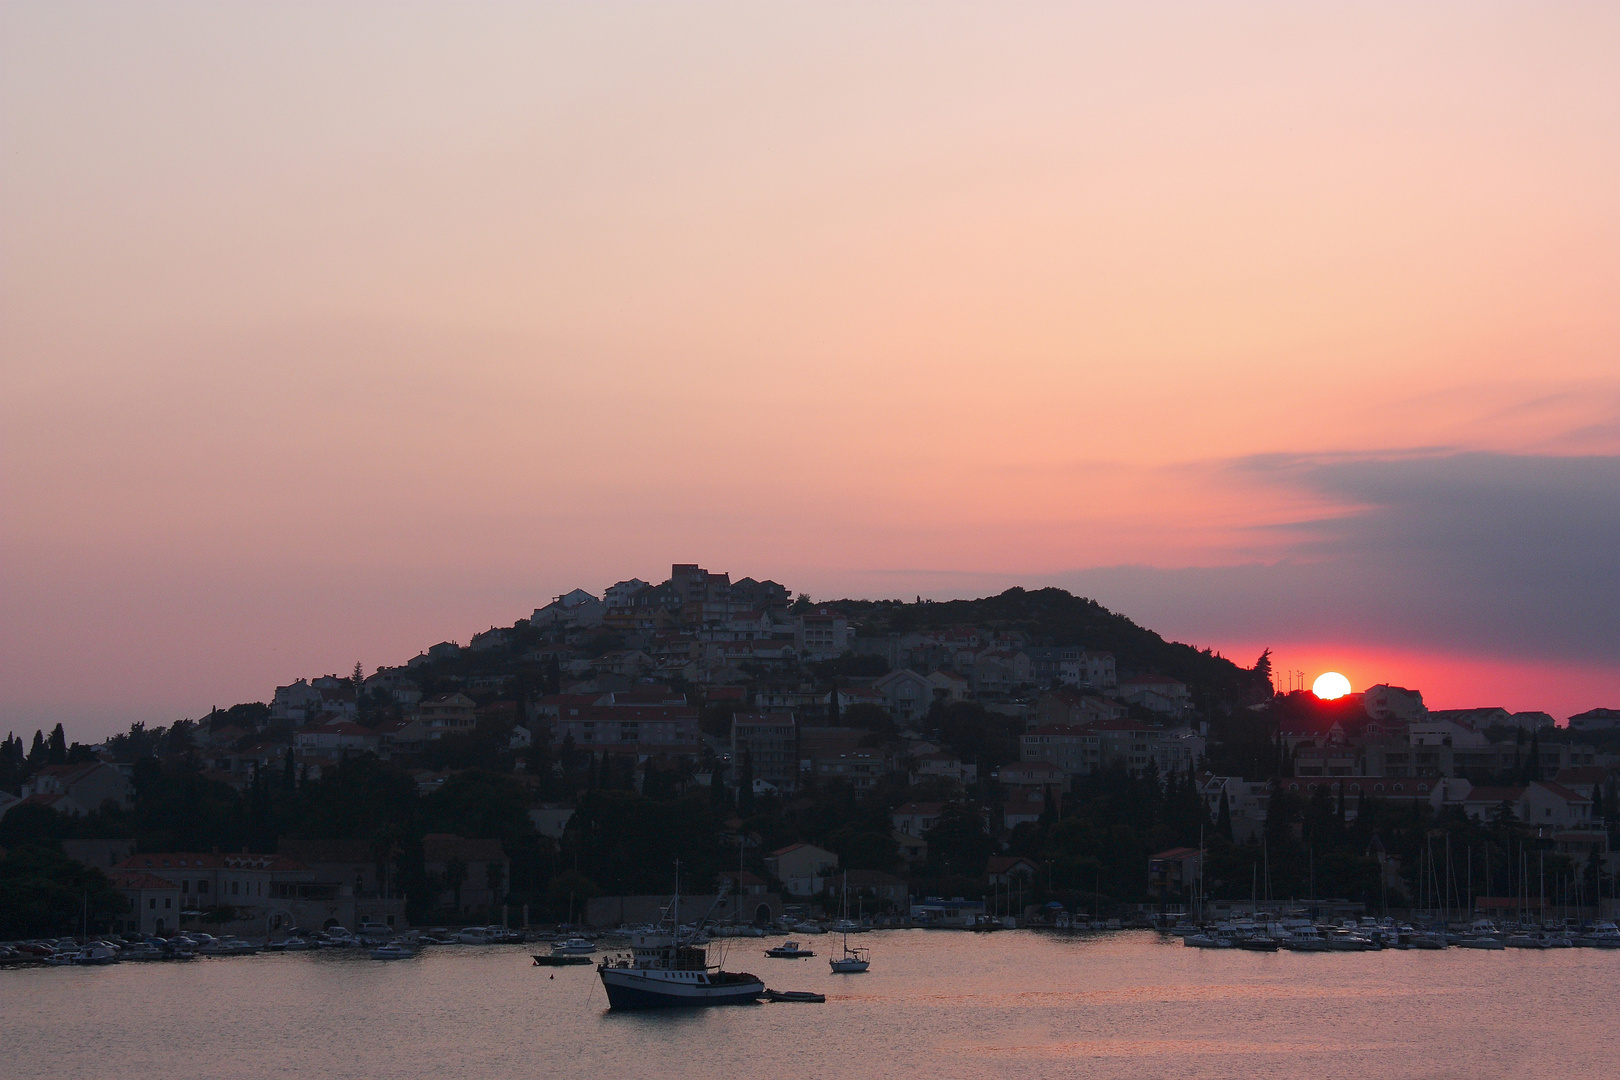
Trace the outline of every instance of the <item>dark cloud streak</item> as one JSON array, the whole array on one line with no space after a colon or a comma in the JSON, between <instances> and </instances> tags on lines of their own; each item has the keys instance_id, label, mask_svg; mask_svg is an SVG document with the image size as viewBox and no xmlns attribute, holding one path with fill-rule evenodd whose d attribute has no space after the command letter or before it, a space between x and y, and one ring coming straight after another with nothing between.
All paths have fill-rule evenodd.
<instances>
[{"instance_id":1,"label":"dark cloud streak","mask_svg":"<svg viewBox=\"0 0 1620 1080\"><path fill-rule=\"evenodd\" d=\"M1347 509L1340 515L1292 523L1274 531L1285 556L1275 563L1170 570L1128 566L1079 571L1066 583L1156 625L1175 626L1181 635L1350 640L1489 655L1620 665L1620 457L1449 453L1393 457L1331 458L1266 456L1231 463L1234 474L1307 492Z\"/></svg>"}]
</instances>

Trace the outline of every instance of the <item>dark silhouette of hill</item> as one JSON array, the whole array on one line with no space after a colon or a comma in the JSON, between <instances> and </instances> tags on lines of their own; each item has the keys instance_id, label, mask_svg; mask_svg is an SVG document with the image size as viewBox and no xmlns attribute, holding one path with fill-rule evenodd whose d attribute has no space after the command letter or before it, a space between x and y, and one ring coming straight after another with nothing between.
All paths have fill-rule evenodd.
<instances>
[{"instance_id":1,"label":"dark silhouette of hill","mask_svg":"<svg viewBox=\"0 0 1620 1080\"><path fill-rule=\"evenodd\" d=\"M841 600L820 605L837 609L858 625L861 637L945 630L954 626L971 626L986 630L1023 632L1030 646L1078 646L1113 653L1120 678L1148 674L1168 675L1189 685L1199 708L1234 708L1270 699L1269 665L1245 668L1209 649L1171 641L1090 599L1053 587L1030 591L1016 586L996 596L970 600L912 602Z\"/></svg>"}]
</instances>

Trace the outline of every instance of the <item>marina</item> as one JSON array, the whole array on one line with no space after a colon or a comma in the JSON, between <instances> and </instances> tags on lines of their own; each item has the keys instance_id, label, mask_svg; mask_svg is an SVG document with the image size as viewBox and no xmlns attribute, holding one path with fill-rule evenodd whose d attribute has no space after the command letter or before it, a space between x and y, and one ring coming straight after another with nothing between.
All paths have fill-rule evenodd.
<instances>
[{"instance_id":1,"label":"marina","mask_svg":"<svg viewBox=\"0 0 1620 1080\"><path fill-rule=\"evenodd\" d=\"M114 1054L130 1075L270 1077L296 1073L329 1077L530 1077L556 1063L589 1055L593 1075L623 1075L655 1056L676 1080L702 1075L865 1076L1049 1077L1362 1075L1372 1080L1460 1075L1513 1079L1532 1069L1591 1077L1590 1062L1620 1055L1612 1001L1590 991L1611 984L1620 956L1600 948L1387 950L1330 954L1193 949L1169 932L1014 930L989 935L921 929L875 930L866 937L883 961L857 980L836 975L819 963L800 963L769 983L774 991L824 996L819 1009L737 1008L622 1012L611 1008L594 966L535 970L532 945L426 945L407 963L372 962L364 948L344 947L90 967L32 965L0 971L0 1004L12 1049L33 1077L74 1080L103 1075ZM719 938L709 946L709 960L727 968L759 962L755 941ZM1477 1016L1501 1017L1493 1039L1478 1039ZM623 945L603 937L600 953L615 955ZM863 1047L852 1062L847 1039Z\"/></svg>"}]
</instances>

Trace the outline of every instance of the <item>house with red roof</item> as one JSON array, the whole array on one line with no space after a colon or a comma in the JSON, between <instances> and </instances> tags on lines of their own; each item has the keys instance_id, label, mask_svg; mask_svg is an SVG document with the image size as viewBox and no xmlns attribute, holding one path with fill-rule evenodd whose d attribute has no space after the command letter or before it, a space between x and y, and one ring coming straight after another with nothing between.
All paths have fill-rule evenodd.
<instances>
[{"instance_id":1,"label":"house with red roof","mask_svg":"<svg viewBox=\"0 0 1620 1080\"><path fill-rule=\"evenodd\" d=\"M795 843L771 852L764 860L767 868L776 879L781 881L786 892L796 896L813 896L823 891L832 872L838 868L838 857L835 853L811 844Z\"/></svg>"},{"instance_id":2,"label":"house with red roof","mask_svg":"<svg viewBox=\"0 0 1620 1080\"><path fill-rule=\"evenodd\" d=\"M910 836L920 837L937 825L945 804L934 802L907 802L896 808L890 815L895 831Z\"/></svg>"},{"instance_id":3,"label":"house with red roof","mask_svg":"<svg viewBox=\"0 0 1620 1080\"><path fill-rule=\"evenodd\" d=\"M1031 859L1019 856L991 855L987 861L986 874L988 883L1004 885L1014 884L1019 877L1031 882L1040 874L1040 867Z\"/></svg>"},{"instance_id":4,"label":"house with red roof","mask_svg":"<svg viewBox=\"0 0 1620 1080\"><path fill-rule=\"evenodd\" d=\"M22 784L20 794L24 802L47 806L56 811L76 816L98 809L108 800L121 809L131 808L133 801L133 789L127 777L117 767L101 762L44 766Z\"/></svg>"},{"instance_id":5,"label":"house with red roof","mask_svg":"<svg viewBox=\"0 0 1620 1080\"><path fill-rule=\"evenodd\" d=\"M180 894L177 884L156 875L136 870L114 869L110 875L114 888L130 902L130 911L117 919L114 928L115 933L145 936L165 935L179 928Z\"/></svg>"}]
</instances>

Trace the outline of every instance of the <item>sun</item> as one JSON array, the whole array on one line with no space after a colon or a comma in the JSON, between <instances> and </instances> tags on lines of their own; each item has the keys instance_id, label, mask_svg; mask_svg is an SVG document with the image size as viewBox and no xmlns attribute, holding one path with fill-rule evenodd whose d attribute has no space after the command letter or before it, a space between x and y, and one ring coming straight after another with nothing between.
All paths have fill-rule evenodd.
<instances>
[{"instance_id":1,"label":"sun","mask_svg":"<svg viewBox=\"0 0 1620 1080\"><path fill-rule=\"evenodd\" d=\"M1314 695L1320 699L1327 700L1334 700L1351 693L1352 689L1350 682L1345 676L1339 673L1330 671L1319 676L1313 684L1312 690Z\"/></svg>"}]
</instances>

